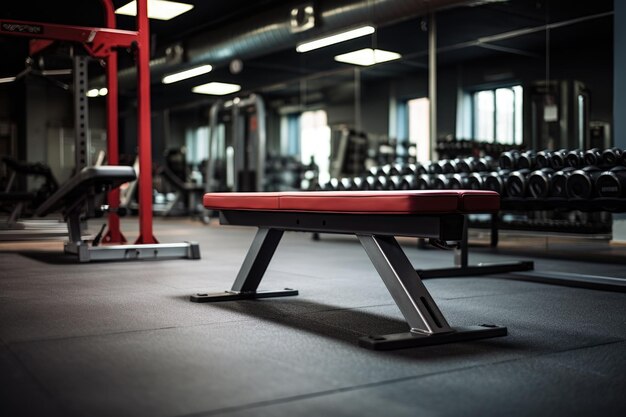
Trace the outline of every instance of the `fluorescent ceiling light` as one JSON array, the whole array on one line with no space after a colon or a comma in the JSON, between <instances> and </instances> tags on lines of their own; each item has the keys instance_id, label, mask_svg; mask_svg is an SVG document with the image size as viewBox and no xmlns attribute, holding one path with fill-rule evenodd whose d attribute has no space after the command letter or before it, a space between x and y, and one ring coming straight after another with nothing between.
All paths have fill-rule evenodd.
<instances>
[{"instance_id":1,"label":"fluorescent ceiling light","mask_svg":"<svg viewBox=\"0 0 626 417\"><path fill-rule=\"evenodd\" d=\"M162 83L167 84L174 83L186 79L198 76L209 72L213 69L211 65L203 65L198 67L193 68L183 71L165 76L162 80Z\"/></svg>"},{"instance_id":2,"label":"fluorescent ceiling light","mask_svg":"<svg viewBox=\"0 0 626 417\"><path fill-rule=\"evenodd\" d=\"M0 78L0 83L11 83L11 82L15 81L16 77L6 77L4 78Z\"/></svg>"},{"instance_id":3,"label":"fluorescent ceiling light","mask_svg":"<svg viewBox=\"0 0 626 417\"><path fill-rule=\"evenodd\" d=\"M99 90L97 89L90 89L92 90L88 90L86 94L87 97L92 97L90 98L97 97L99 94Z\"/></svg>"},{"instance_id":4,"label":"fluorescent ceiling light","mask_svg":"<svg viewBox=\"0 0 626 417\"><path fill-rule=\"evenodd\" d=\"M203 94L218 95L225 95L233 93L241 90L241 86L236 84L223 83L219 82L212 82L200 85L193 87L192 92L197 93Z\"/></svg>"},{"instance_id":5,"label":"fluorescent ceiling light","mask_svg":"<svg viewBox=\"0 0 626 417\"><path fill-rule=\"evenodd\" d=\"M368 66L401 58L400 54L394 52L377 49L366 48L363 49L335 56L334 59L337 61L357 65Z\"/></svg>"},{"instance_id":6,"label":"fluorescent ceiling light","mask_svg":"<svg viewBox=\"0 0 626 417\"><path fill-rule=\"evenodd\" d=\"M106 96L108 94L108 90L105 86L104 88L100 88L98 91L98 94L101 96Z\"/></svg>"},{"instance_id":7,"label":"fluorescent ceiling light","mask_svg":"<svg viewBox=\"0 0 626 417\"><path fill-rule=\"evenodd\" d=\"M148 13L148 17L152 19L165 20L169 20L191 10L195 6L188 4L163 0L148 0L147 5ZM137 5L136 0L133 0L115 11L116 14L131 16L136 16L137 10Z\"/></svg>"},{"instance_id":8,"label":"fluorescent ceiling light","mask_svg":"<svg viewBox=\"0 0 626 417\"><path fill-rule=\"evenodd\" d=\"M296 51L301 53L324 47L371 34L375 32L375 28L371 26L364 26L344 32L307 42L296 45Z\"/></svg>"}]
</instances>

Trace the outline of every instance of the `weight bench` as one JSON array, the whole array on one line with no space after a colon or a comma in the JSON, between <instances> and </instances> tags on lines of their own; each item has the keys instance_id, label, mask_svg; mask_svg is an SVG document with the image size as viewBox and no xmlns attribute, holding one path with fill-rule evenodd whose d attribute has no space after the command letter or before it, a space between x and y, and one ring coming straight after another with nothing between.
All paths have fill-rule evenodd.
<instances>
[{"instance_id":1,"label":"weight bench","mask_svg":"<svg viewBox=\"0 0 626 417\"><path fill-rule=\"evenodd\" d=\"M165 244L117 245L96 246L99 242L99 238L95 238L92 246L82 239L81 226L82 219L100 216L106 212L112 211L106 206L96 204L96 199L100 194L118 187L122 184L136 179L134 168L127 166L101 166L97 167L86 167L66 182L34 212L38 216L45 216L53 212L61 211L67 223L69 238L64 247L65 253L77 255L79 262L111 260L151 259L163 257L171 257L200 259L199 244L190 242Z\"/></svg>"},{"instance_id":2,"label":"weight bench","mask_svg":"<svg viewBox=\"0 0 626 417\"><path fill-rule=\"evenodd\" d=\"M252 299L297 295L299 291L288 288L276 291L257 291L258 287L285 230L356 235L407 322L411 331L403 333L360 337L359 344L363 347L382 350L438 344L503 336L507 334L507 328L488 324L470 327L451 327L424 285L394 236L404 236L428 238L437 246L447 246L446 241L459 241L463 237L465 214L495 212L499 209L499 194L488 191L444 191L285 192L271 193L209 193L204 195L203 203L206 208L220 211L220 223L227 225L254 226L259 229L230 291L215 293L195 294L190 297L192 302L207 302Z\"/></svg>"}]
</instances>

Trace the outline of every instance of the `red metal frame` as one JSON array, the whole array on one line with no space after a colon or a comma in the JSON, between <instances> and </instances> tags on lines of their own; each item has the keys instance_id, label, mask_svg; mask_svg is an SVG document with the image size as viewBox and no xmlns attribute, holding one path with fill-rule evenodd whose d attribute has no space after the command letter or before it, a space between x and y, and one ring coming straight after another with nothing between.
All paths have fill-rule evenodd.
<instances>
[{"instance_id":1,"label":"red metal frame","mask_svg":"<svg viewBox=\"0 0 626 417\"><path fill-rule=\"evenodd\" d=\"M31 53L38 52L50 45L49 41L60 40L81 43L92 57L105 60L107 68L107 153L110 166L119 163L118 130L118 111L117 48L135 48L138 77L137 93L138 97L137 124L139 163L139 236L136 242L142 244L158 243L153 234L152 223L152 177L149 56L149 21L147 15L147 0L137 0L137 31L116 30L114 8L111 0L101 0L105 10L106 28L61 25L38 22L17 21L4 19L0 20L0 34L28 37L35 39L30 46ZM119 228L119 217L113 213L109 215L109 227L104 241L118 243L126 241ZM119 206L119 189L109 193L109 205L115 208Z\"/></svg>"}]
</instances>

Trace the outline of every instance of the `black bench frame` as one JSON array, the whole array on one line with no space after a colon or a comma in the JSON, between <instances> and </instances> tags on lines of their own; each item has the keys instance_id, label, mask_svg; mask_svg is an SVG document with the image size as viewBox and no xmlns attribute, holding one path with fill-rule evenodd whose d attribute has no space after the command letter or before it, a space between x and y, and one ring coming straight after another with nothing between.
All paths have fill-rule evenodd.
<instances>
[{"instance_id":1,"label":"black bench frame","mask_svg":"<svg viewBox=\"0 0 626 417\"><path fill-rule=\"evenodd\" d=\"M439 344L504 336L508 333L506 328L488 324L469 327L451 327L428 291L394 236L422 237L444 241L457 241L462 239L465 219L463 214L427 215L390 215L350 214L224 210L220 212L220 224L259 227L255 237L230 291L215 293L204 293L192 295L190 300L198 303L276 297L298 295L298 291L290 288L274 291L257 291L258 287L281 239L285 230L356 235L411 329L407 332L394 334L365 336L359 339L359 345L371 349L383 350Z\"/></svg>"}]
</instances>

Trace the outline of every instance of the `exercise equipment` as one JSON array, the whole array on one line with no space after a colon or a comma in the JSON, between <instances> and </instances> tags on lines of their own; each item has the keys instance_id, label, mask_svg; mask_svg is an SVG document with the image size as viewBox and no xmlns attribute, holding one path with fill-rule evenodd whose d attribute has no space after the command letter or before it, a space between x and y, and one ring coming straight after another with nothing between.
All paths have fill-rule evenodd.
<instances>
[{"instance_id":1,"label":"exercise equipment","mask_svg":"<svg viewBox=\"0 0 626 417\"><path fill-rule=\"evenodd\" d=\"M527 178L530 173L529 169L524 169L511 172L506 179L506 183L505 185L506 191L506 195L510 197L523 197L526 195L527 187Z\"/></svg>"},{"instance_id":2,"label":"exercise equipment","mask_svg":"<svg viewBox=\"0 0 626 417\"><path fill-rule=\"evenodd\" d=\"M531 197L536 198L548 198L551 192L552 178L554 174L554 170L551 168L542 168L541 170L537 170L530 173L528 177L527 184L528 193Z\"/></svg>"},{"instance_id":3,"label":"exercise equipment","mask_svg":"<svg viewBox=\"0 0 626 417\"><path fill-rule=\"evenodd\" d=\"M566 158L568 154L567 150L563 149L559 149L561 150L554 151L550 153L549 161L549 165L553 170L558 171L566 166Z\"/></svg>"},{"instance_id":4,"label":"exercise equipment","mask_svg":"<svg viewBox=\"0 0 626 417\"><path fill-rule=\"evenodd\" d=\"M621 163L622 159L622 155L623 151L619 148L615 147L613 148L607 149L602 152L602 166L609 168Z\"/></svg>"},{"instance_id":5,"label":"exercise equipment","mask_svg":"<svg viewBox=\"0 0 626 417\"><path fill-rule=\"evenodd\" d=\"M578 168L582 168L585 164L584 152L580 149L576 149L568 152L566 156L566 165L569 167Z\"/></svg>"},{"instance_id":6,"label":"exercise equipment","mask_svg":"<svg viewBox=\"0 0 626 417\"><path fill-rule=\"evenodd\" d=\"M568 197L580 199L589 199L594 195L595 191L594 183L602 172L602 170L595 166L587 166L582 169L572 172L568 178L566 184Z\"/></svg>"},{"instance_id":7,"label":"exercise equipment","mask_svg":"<svg viewBox=\"0 0 626 417\"><path fill-rule=\"evenodd\" d=\"M555 173L554 174L551 179L551 190L550 195L551 197L564 198L568 198L567 187L567 180L570 175L577 169L573 167L567 167Z\"/></svg>"},{"instance_id":8,"label":"exercise equipment","mask_svg":"<svg viewBox=\"0 0 626 417\"><path fill-rule=\"evenodd\" d=\"M602 162L602 152L597 148L593 148L584 152L584 157L585 165L590 166L599 166Z\"/></svg>"},{"instance_id":9,"label":"exercise equipment","mask_svg":"<svg viewBox=\"0 0 626 417\"><path fill-rule=\"evenodd\" d=\"M97 206L97 197L101 194L119 186L123 183L135 180L137 177L132 167L122 166L86 167L79 173L66 182L47 200L36 211L36 216L45 216L57 211L61 211L66 222L69 240L64 247L65 253L75 255L79 262L114 260L154 259L175 257L179 258L200 259L199 244L191 242L167 244L146 244L97 246L101 238L101 234L94 241L94 245L90 245L82 236L81 222L86 219L119 210L108 206Z\"/></svg>"},{"instance_id":10,"label":"exercise equipment","mask_svg":"<svg viewBox=\"0 0 626 417\"><path fill-rule=\"evenodd\" d=\"M230 291L217 293L201 293L190 296L192 302L215 302L299 295L298 291L288 288L276 291L259 291L258 287L272 258L285 230L356 235L407 322L410 332L362 337L359 341L360 346L372 349L395 349L505 336L508 329L490 324L464 328L451 327L396 240L395 235L429 238L435 245L446 246L446 241L460 241L463 237L466 214L477 212L494 212L498 210L499 198L495 193L486 192L456 191L432 192L428 190L390 193L367 192L353 193L346 192L328 193L212 193L204 195L204 204L208 209L219 210L221 224L258 227L258 231Z\"/></svg>"},{"instance_id":11,"label":"exercise equipment","mask_svg":"<svg viewBox=\"0 0 626 417\"><path fill-rule=\"evenodd\" d=\"M606 197L615 198L626 197L626 167L622 166L617 166L609 170L602 173L597 177L595 185L597 192L600 197Z\"/></svg>"}]
</instances>

